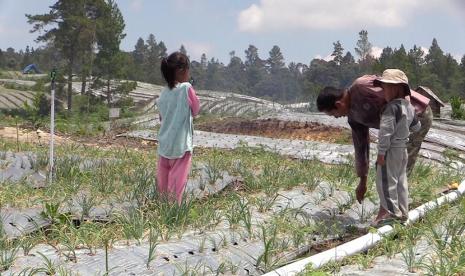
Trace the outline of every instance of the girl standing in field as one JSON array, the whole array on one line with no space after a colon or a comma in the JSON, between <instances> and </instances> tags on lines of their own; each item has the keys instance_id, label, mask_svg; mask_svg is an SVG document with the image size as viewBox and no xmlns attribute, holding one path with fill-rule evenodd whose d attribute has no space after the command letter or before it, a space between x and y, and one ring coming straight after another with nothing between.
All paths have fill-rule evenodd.
<instances>
[{"instance_id":1,"label":"girl standing in field","mask_svg":"<svg viewBox=\"0 0 465 276\"><path fill-rule=\"evenodd\" d=\"M190 77L189 72L190 61L186 55L179 52L175 52L161 61L161 71L164 78L167 83L167 87L164 87L158 100L158 106L161 124L158 135L158 158L157 180L158 192L164 197L170 200L175 199L181 205L184 190L186 185L191 163L193 147L193 118L199 113L200 107L199 100L192 86L188 81Z\"/></svg>"}]
</instances>

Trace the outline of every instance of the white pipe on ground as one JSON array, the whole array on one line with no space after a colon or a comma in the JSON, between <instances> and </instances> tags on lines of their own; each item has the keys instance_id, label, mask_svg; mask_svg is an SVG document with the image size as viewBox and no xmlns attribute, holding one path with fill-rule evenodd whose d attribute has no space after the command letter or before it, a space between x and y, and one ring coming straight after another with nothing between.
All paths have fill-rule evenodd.
<instances>
[{"instance_id":1,"label":"white pipe on ground","mask_svg":"<svg viewBox=\"0 0 465 276\"><path fill-rule=\"evenodd\" d=\"M373 247L381 240L383 236L389 233L394 229L388 225L380 228L374 233L370 233L336 247L312 256L287 265L265 274L265 276L290 275L295 275L305 270L305 268L309 265L316 269L332 261L339 261L346 257L365 251ZM465 180L459 185L458 189L436 199L428 202L420 206L409 212L407 224L411 224L413 223L422 217L429 211L434 209L448 202L452 202L463 195L465 192Z\"/></svg>"}]
</instances>

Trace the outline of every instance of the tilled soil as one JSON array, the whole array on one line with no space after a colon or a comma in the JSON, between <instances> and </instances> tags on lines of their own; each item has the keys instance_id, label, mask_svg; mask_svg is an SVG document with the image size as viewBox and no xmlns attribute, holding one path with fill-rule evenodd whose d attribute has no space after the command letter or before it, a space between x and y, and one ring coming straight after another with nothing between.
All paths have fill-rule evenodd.
<instances>
[{"instance_id":1,"label":"tilled soil","mask_svg":"<svg viewBox=\"0 0 465 276\"><path fill-rule=\"evenodd\" d=\"M227 118L219 121L205 122L200 124L196 124L195 129L211 132L230 134L238 134L256 136L260 136L272 138L291 139L311 141L318 141L342 144L351 144L351 132L347 129L337 127L333 127L312 122L284 121L275 119L250 120L239 118Z\"/></svg>"}]
</instances>

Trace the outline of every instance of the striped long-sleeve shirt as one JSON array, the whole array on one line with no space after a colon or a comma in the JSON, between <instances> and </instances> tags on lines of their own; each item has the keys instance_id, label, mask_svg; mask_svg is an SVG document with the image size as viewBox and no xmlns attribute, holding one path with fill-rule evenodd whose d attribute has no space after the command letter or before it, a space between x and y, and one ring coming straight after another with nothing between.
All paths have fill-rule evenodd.
<instances>
[{"instance_id":1,"label":"striped long-sleeve shirt","mask_svg":"<svg viewBox=\"0 0 465 276\"><path fill-rule=\"evenodd\" d=\"M378 155L384 155L390 148L406 148L406 145L410 132L416 132L420 129L421 125L410 102L402 98L398 98L387 103L381 117L380 127L378 135Z\"/></svg>"}]
</instances>

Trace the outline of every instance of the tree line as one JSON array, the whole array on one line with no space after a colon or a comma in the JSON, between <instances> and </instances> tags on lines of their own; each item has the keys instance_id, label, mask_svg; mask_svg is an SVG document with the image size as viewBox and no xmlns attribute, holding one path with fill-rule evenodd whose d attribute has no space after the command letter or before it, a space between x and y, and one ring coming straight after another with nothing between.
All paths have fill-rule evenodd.
<instances>
[{"instance_id":1,"label":"tree line","mask_svg":"<svg viewBox=\"0 0 465 276\"><path fill-rule=\"evenodd\" d=\"M433 39L427 54L417 45L407 50L403 45L393 48L388 46L383 49L380 58L373 57L372 48L366 29L358 33L354 57L351 51L345 49L339 40L334 42L331 56L332 60L312 59L308 64L299 62L286 62L279 46L275 45L265 54L261 53L257 47L253 45L244 50L244 59L240 58L234 50L229 53L229 60L226 64L213 57L201 56L200 60L191 60L191 74L198 89L230 91L283 102L313 101L323 86L348 87L356 77L365 74L380 74L385 68L399 68L407 73L412 87L420 85L428 86L445 101L455 96L465 98L465 54L459 62L450 54L441 49L437 40ZM162 58L167 56L167 48L164 42L156 39L155 35L151 34L145 39L139 37L132 51L121 51L120 46L121 41L125 36L124 30L125 25L123 16L114 0L60 0L50 7L50 12L42 15L26 15L28 22L33 26L31 31L41 34L37 37L38 41L45 44L37 49L28 47L23 51L16 52L12 47L4 51L0 50L0 69L18 70L31 63L35 63L45 72L56 66L65 73L68 90L70 92L72 76L79 78L82 82L82 92L86 91L86 85L92 85L98 81L107 87L107 98L109 102L113 92L110 86L110 79L125 79L163 85L163 80L159 69ZM67 92L68 109L72 103L71 93ZM181 44L179 51L189 54L187 49ZM92 75L92 84L86 83Z\"/></svg>"}]
</instances>

